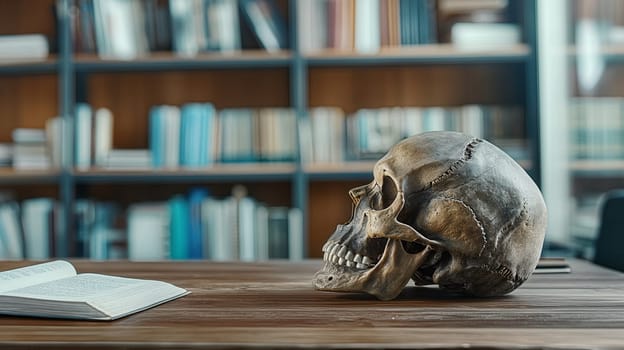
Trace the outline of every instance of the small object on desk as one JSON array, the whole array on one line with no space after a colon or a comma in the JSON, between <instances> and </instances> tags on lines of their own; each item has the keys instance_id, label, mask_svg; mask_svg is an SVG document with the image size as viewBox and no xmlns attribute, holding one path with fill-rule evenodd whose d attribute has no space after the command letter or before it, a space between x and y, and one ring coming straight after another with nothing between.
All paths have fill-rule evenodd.
<instances>
[{"instance_id":1,"label":"small object on desk","mask_svg":"<svg viewBox=\"0 0 624 350\"><path fill-rule=\"evenodd\" d=\"M551 258L540 258L537 267L533 273L536 274L562 273L571 273L571 268L569 264L565 258L559 258L553 257Z\"/></svg>"},{"instance_id":2,"label":"small object on desk","mask_svg":"<svg viewBox=\"0 0 624 350\"><path fill-rule=\"evenodd\" d=\"M188 294L189 291L161 281L128 278L89 273L78 274L73 266L68 261L59 260L0 272L0 314L20 316L98 320L114 320L155 306Z\"/></svg>"}]
</instances>

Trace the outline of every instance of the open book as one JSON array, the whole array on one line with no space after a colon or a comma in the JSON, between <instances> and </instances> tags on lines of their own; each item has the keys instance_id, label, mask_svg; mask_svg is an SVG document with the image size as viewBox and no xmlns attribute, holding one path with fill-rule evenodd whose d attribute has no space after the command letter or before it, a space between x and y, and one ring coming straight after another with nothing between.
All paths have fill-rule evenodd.
<instances>
[{"instance_id":1,"label":"open book","mask_svg":"<svg viewBox=\"0 0 624 350\"><path fill-rule=\"evenodd\" d=\"M0 272L0 314L26 316L99 320L112 320L129 315L186 295L188 291L165 282L152 280L146 280L87 273L79 275L68 261L58 260L21 268Z\"/></svg>"}]
</instances>

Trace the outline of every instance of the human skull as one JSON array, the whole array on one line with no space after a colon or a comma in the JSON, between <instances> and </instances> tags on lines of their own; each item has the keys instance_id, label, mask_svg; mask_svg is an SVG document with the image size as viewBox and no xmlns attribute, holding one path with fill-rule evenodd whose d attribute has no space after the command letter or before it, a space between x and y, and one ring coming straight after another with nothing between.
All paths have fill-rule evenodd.
<instances>
[{"instance_id":1,"label":"human skull","mask_svg":"<svg viewBox=\"0 0 624 350\"><path fill-rule=\"evenodd\" d=\"M507 294L523 283L532 273L539 259L546 229L546 207L539 189L525 171L508 155L487 141L455 132L439 131L413 136L394 145L374 166L372 183L348 191L354 203L353 216L347 224L339 225L323 247L325 266L315 275L313 283L316 289L329 291L366 292L382 300L390 300L398 296L411 277L417 285L436 284L441 288L476 296L493 296Z\"/></svg>"}]
</instances>

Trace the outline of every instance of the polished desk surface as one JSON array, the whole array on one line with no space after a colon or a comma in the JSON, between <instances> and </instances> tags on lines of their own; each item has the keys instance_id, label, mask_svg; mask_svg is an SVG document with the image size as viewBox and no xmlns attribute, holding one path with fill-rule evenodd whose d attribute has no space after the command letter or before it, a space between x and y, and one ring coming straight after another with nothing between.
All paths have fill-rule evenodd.
<instances>
[{"instance_id":1,"label":"polished desk surface","mask_svg":"<svg viewBox=\"0 0 624 350\"><path fill-rule=\"evenodd\" d=\"M471 298L449 294L435 288L421 287L407 287L397 300L382 302L364 294L346 294L314 291L311 285L312 275L321 266L321 261L256 263L170 262L146 263L75 261L78 272L96 272L131 277L164 280L190 290L190 295L116 321L76 321L0 316L0 349L60 349L159 348L163 349L234 348L426 348L430 349L457 348L624 348L624 274L601 268L582 261L571 261L573 272L568 274L537 274L509 296L494 298ZM0 262L0 270L24 266L28 262Z\"/></svg>"}]
</instances>

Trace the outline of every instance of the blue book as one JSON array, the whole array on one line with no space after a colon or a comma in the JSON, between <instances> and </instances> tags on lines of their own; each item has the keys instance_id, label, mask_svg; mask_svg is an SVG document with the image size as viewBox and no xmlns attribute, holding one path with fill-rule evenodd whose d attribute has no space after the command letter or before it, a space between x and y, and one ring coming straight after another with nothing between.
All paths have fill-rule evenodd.
<instances>
[{"instance_id":1,"label":"blue book","mask_svg":"<svg viewBox=\"0 0 624 350\"><path fill-rule=\"evenodd\" d=\"M214 129L215 110L213 105L208 103L205 104L195 103L183 105L181 112L180 160L180 165L188 167L201 167L209 165L214 161L213 156L214 152L212 148Z\"/></svg>"},{"instance_id":2,"label":"blue book","mask_svg":"<svg viewBox=\"0 0 624 350\"><path fill-rule=\"evenodd\" d=\"M188 203L189 209L188 223L189 222L188 249L188 259L202 259L204 256L203 247L202 209L201 211L202 204L208 195L208 192L204 189L197 188L190 191Z\"/></svg>"},{"instance_id":3,"label":"blue book","mask_svg":"<svg viewBox=\"0 0 624 350\"><path fill-rule=\"evenodd\" d=\"M162 106L155 106L150 109L149 116L149 146L152 157L152 165L156 168L162 168L165 164L165 146L166 130L165 125L166 121L165 110Z\"/></svg>"},{"instance_id":4,"label":"blue book","mask_svg":"<svg viewBox=\"0 0 624 350\"><path fill-rule=\"evenodd\" d=\"M189 211L188 204L184 196L176 196L169 200L170 222L169 228L170 230L170 257L175 260L180 259L189 259Z\"/></svg>"}]
</instances>

